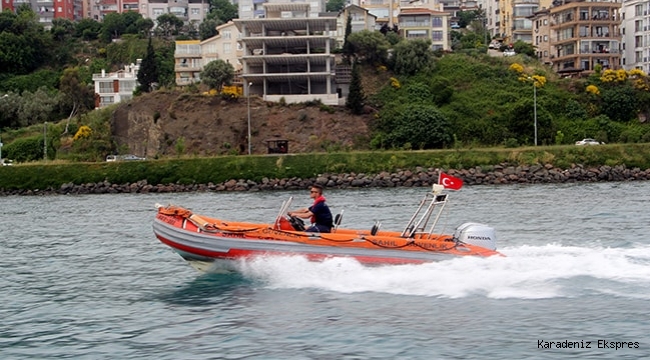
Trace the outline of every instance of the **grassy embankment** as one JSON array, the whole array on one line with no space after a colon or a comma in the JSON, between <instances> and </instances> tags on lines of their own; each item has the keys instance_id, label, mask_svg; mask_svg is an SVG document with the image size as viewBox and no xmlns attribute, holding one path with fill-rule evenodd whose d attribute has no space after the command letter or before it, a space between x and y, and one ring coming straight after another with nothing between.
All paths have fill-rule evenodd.
<instances>
[{"instance_id":1,"label":"grassy embankment","mask_svg":"<svg viewBox=\"0 0 650 360\"><path fill-rule=\"evenodd\" d=\"M561 168L568 168L575 164L586 166L614 165L624 165L629 168L650 169L650 147L646 144L616 144L600 146L580 146L570 145L518 148L460 149L421 151L394 151L292 154L280 156L273 155L167 159L133 162L85 163L36 162L0 168L0 188L7 190L20 189L38 189L57 188L66 183L82 184L106 181L117 184L131 183L144 180L151 184L167 184L171 183L194 184L220 183L232 179L247 179L258 181L264 178L309 178L325 173L341 174L354 172L372 174L384 171L392 172L399 169L413 169L417 167L449 169L464 169L480 166L486 171L501 163L517 165L548 164Z\"/></svg>"}]
</instances>

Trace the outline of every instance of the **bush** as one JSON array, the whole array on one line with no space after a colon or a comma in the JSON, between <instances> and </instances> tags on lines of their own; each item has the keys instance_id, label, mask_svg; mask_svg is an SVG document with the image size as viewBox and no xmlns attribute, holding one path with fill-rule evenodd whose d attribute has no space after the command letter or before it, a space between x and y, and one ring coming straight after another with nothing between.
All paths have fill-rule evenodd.
<instances>
[{"instance_id":1,"label":"bush","mask_svg":"<svg viewBox=\"0 0 650 360\"><path fill-rule=\"evenodd\" d=\"M20 162L33 161L43 159L44 154L43 141L43 136L33 136L31 137L21 138L14 141L8 145L3 147L3 152L5 152L5 157Z\"/></svg>"}]
</instances>

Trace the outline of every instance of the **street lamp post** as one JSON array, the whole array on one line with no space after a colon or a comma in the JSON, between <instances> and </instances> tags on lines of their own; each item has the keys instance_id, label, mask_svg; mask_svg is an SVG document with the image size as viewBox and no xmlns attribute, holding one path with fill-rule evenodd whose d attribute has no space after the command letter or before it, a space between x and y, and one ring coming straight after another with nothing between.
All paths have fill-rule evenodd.
<instances>
[{"instance_id":1,"label":"street lamp post","mask_svg":"<svg viewBox=\"0 0 650 360\"><path fill-rule=\"evenodd\" d=\"M529 76L528 75L528 80L532 81L534 93L534 145L537 146L537 101L536 90L537 86L536 85L536 81L533 77Z\"/></svg>"},{"instance_id":2,"label":"street lamp post","mask_svg":"<svg viewBox=\"0 0 650 360\"><path fill-rule=\"evenodd\" d=\"M537 109L536 90L536 85L534 80L533 79L534 97L534 145L537 146Z\"/></svg>"},{"instance_id":3,"label":"street lamp post","mask_svg":"<svg viewBox=\"0 0 650 360\"><path fill-rule=\"evenodd\" d=\"M44 161L47 161L47 122L44 122L44 141L43 145L44 149Z\"/></svg>"},{"instance_id":4,"label":"street lamp post","mask_svg":"<svg viewBox=\"0 0 650 360\"><path fill-rule=\"evenodd\" d=\"M248 153L250 156L252 152L251 147L251 119L250 98L250 87L252 86L252 82L248 82L247 87L247 102L248 122Z\"/></svg>"}]
</instances>

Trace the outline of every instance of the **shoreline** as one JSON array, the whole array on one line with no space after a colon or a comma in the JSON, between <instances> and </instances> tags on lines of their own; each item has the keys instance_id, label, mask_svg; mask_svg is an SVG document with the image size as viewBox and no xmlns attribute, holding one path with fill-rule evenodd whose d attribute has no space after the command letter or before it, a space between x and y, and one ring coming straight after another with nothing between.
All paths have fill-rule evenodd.
<instances>
[{"instance_id":1,"label":"shoreline","mask_svg":"<svg viewBox=\"0 0 650 360\"><path fill-rule=\"evenodd\" d=\"M465 169L443 169L418 167L414 170L402 170L394 172L381 172L377 174L352 173L338 174L324 174L307 179L297 178L274 179L264 178L259 182L243 179L233 179L217 184L150 184L145 180L134 183L114 184L107 181L96 183L77 184L69 183L63 184L60 188L8 190L0 189L0 196L13 196L97 194L150 193L248 191L298 190L306 188L315 183L322 185L327 189L402 187L417 187L430 186L437 182L439 173L444 172L449 175L461 178L466 186L481 185L531 184L554 183L599 182L634 181L650 180L650 169L642 170L638 168L628 169L625 165L609 166L605 165L590 167L574 165L567 169L556 168L551 165L539 165L513 166L506 164L490 166L490 171L484 171L481 166Z\"/></svg>"}]
</instances>

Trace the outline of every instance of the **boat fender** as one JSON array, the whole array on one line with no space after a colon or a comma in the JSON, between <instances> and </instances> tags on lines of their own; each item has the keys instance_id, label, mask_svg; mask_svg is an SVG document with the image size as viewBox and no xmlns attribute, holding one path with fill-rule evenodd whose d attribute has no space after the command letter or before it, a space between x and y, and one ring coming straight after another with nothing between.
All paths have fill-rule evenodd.
<instances>
[{"instance_id":1,"label":"boat fender","mask_svg":"<svg viewBox=\"0 0 650 360\"><path fill-rule=\"evenodd\" d=\"M370 233L373 236L375 236L379 230L381 226L381 223L377 222L372 226Z\"/></svg>"}]
</instances>

